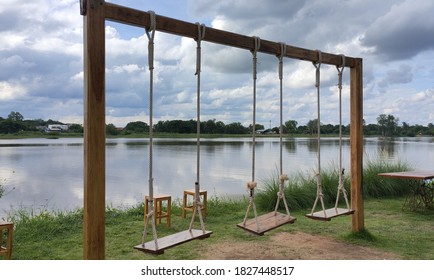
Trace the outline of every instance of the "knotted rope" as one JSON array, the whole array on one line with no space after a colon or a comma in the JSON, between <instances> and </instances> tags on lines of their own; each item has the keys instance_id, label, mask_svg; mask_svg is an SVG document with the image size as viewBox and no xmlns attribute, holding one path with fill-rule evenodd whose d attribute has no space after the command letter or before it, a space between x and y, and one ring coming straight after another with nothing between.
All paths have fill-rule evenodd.
<instances>
[{"instance_id":1,"label":"knotted rope","mask_svg":"<svg viewBox=\"0 0 434 280\"><path fill-rule=\"evenodd\" d=\"M254 41L254 49L250 52L252 52L253 60L253 105L252 107L253 111L252 116L253 114L252 135L252 180L254 183L255 179L255 158L256 130L256 92L257 70L257 51L259 50L260 46L260 38L255 36L253 37Z\"/></svg>"},{"instance_id":2,"label":"knotted rope","mask_svg":"<svg viewBox=\"0 0 434 280\"><path fill-rule=\"evenodd\" d=\"M244 220L243 221L243 225L245 226L250 209L253 208L254 213L256 221L257 230L259 231L259 225L256 208L254 201L254 190L256 186L255 177L255 150L256 136L255 138L256 130L256 91L257 69L257 53L260 47L260 38L255 36L253 37L254 43L254 49L250 52L252 52L253 64L253 113L252 136L252 181L247 183L247 188L249 189L250 197L249 203Z\"/></svg>"},{"instance_id":3,"label":"knotted rope","mask_svg":"<svg viewBox=\"0 0 434 280\"><path fill-rule=\"evenodd\" d=\"M320 200L325 217L326 217L326 213L323 199L323 195L321 177L321 149L320 145L321 140L320 123L321 125L320 118L320 69L322 61L322 54L320 50L317 50L318 56L318 60L312 63L316 69L315 75L316 79L315 82L315 86L317 89L317 150L318 148L317 157L317 172L316 176L317 180L317 195L313 206L311 212L312 215L317 205L318 200Z\"/></svg>"},{"instance_id":4,"label":"knotted rope","mask_svg":"<svg viewBox=\"0 0 434 280\"><path fill-rule=\"evenodd\" d=\"M286 53L286 44L280 42L280 53L278 56L279 65L278 63L278 71L280 90L280 125L279 129L280 147L280 178L279 190L277 194L277 199L274 213L276 216L280 201L283 200L286 212L289 217L290 215L289 210L287 204L284 194L284 187L285 181L289 179L287 174L283 174L283 59Z\"/></svg>"},{"instance_id":5,"label":"knotted rope","mask_svg":"<svg viewBox=\"0 0 434 280\"><path fill-rule=\"evenodd\" d=\"M196 216L196 212L198 213L202 231L205 233L205 228L202 215L202 204L200 200L200 111L201 113L200 106L201 78L200 74L201 72L201 42L205 35L206 26L204 24L196 23L198 28L198 35L196 39L197 44L196 53L196 71L195 75L197 76L197 153L197 160L196 164L197 168L197 179L195 183L195 196L194 209L192 217L189 228L191 232Z\"/></svg>"},{"instance_id":6,"label":"knotted rope","mask_svg":"<svg viewBox=\"0 0 434 280\"><path fill-rule=\"evenodd\" d=\"M338 206L340 195L342 193L344 197L346 203L347 209L350 209L349 200L348 202L347 192L344 185L344 172L345 170L342 165L343 159L342 152L343 154L342 147L342 81L343 73L345 66L345 55L341 55L342 60L342 64L340 66L336 66L338 73L338 80L339 102L339 156L339 178L337 195L335 204L335 208L339 207Z\"/></svg>"},{"instance_id":7,"label":"knotted rope","mask_svg":"<svg viewBox=\"0 0 434 280\"><path fill-rule=\"evenodd\" d=\"M146 215L145 224L142 240L142 247L145 247L147 232L148 221L151 220L151 222L155 247L158 251L158 245L156 228L154 216L155 214L153 210L154 208L153 177L153 111L153 81L154 59L154 42L156 27L156 16L154 11L148 11L150 18L150 27L145 29L148 40L148 64L150 73L149 104L149 177L148 181L149 189L149 200L148 205L149 213Z\"/></svg>"}]
</instances>

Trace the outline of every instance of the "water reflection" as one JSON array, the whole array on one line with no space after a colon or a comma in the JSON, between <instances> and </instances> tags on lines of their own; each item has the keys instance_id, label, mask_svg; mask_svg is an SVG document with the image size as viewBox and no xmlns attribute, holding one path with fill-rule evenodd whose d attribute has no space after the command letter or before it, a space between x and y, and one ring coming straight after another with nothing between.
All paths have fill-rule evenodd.
<instances>
[{"instance_id":1,"label":"water reflection","mask_svg":"<svg viewBox=\"0 0 434 280\"><path fill-rule=\"evenodd\" d=\"M22 207L36 209L44 208L65 210L83 206L83 139L18 139L16 140L0 140L0 177L7 190L15 189L0 200L0 217L5 211ZM149 141L145 139L108 139L106 150L106 203L115 207L131 206L143 200L144 195L148 193L149 151ZM202 187L209 191L209 195L228 196L245 194L245 183L251 179L251 167L252 143L250 138L230 138L226 139L201 139L201 156L200 179ZM193 187L196 180L196 139L154 139L154 176L155 192L170 194L175 200L180 198L184 189ZM385 141L375 138L365 139L364 151L365 159L375 159L379 157L391 161L404 160L418 169L434 169L434 147L433 138L396 138ZM318 147L316 138L290 138L283 141L283 156L284 172L293 175L304 172L312 175L316 168ZM272 176L277 176L280 144L279 138L259 138L256 144L256 179L260 184ZM339 159L339 138L324 138L321 142L321 156L323 169L337 166ZM344 138L342 144L344 167L349 171L350 147L349 138Z\"/></svg>"},{"instance_id":2,"label":"water reflection","mask_svg":"<svg viewBox=\"0 0 434 280\"><path fill-rule=\"evenodd\" d=\"M295 154L297 150L297 147L295 139L289 139L284 142L283 141L283 145L286 151L291 154Z\"/></svg>"},{"instance_id":3,"label":"water reflection","mask_svg":"<svg viewBox=\"0 0 434 280\"><path fill-rule=\"evenodd\" d=\"M378 142L378 146L377 150L379 155L382 155L388 158L392 158L395 157L395 152L396 154L395 148L397 144L393 138L389 139L380 139Z\"/></svg>"}]
</instances>

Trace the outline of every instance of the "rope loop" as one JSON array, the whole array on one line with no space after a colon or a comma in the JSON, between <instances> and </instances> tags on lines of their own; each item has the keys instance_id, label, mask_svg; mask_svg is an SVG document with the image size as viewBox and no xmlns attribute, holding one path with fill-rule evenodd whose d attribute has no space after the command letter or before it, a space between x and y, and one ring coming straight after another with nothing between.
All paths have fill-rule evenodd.
<instances>
[{"instance_id":1,"label":"rope loop","mask_svg":"<svg viewBox=\"0 0 434 280\"><path fill-rule=\"evenodd\" d=\"M256 54L260 47L261 40L260 37L256 36L251 37L254 39L254 50L253 48L252 53L255 53Z\"/></svg>"},{"instance_id":2,"label":"rope loop","mask_svg":"<svg viewBox=\"0 0 434 280\"><path fill-rule=\"evenodd\" d=\"M318 56L318 60L316 62L312 62L316 69L316 80L315 87L319 88L320 84L320 69L322 61L322 52L319 50L317 50Z\"/></svg>"},{"instance_id":3,"label":"rope loop","mask_svg":"<svg viewBox=\"0 0 434 280\"><path fill-rule=\"evenodd\" d=\"M154 68L154 42L156 27L156 15L154 11L148 11L148 12L150 16L150 24L149 28L145 28L146 34L148 38L149 42L148 43L148 58L149 70L153 70Z\"/></svg>"},{"instance_id":4,"label":"rope loop","mask_svg":"<svg viewBox=\"0 0 434 280\"><path fill-rule=\"evenodd\" d=\"M206 28L205 24L201 24L198 22L196 22L196 24L198 28L198 36L195 40L199 43L200 43L200 41L204 39L205 35L205 32Z\"/></svg>"},{"instance_id":5,"label":"rope loop","mask_svg":"<svg viewBox=\"0 0 434 280\"><path fill-rule=\"evenodd\" d=\"M338 87L341 91L342 87L342 78L343 72L345 68L345 55L341 54L342 63L341 65L337 65L336 67L338 72Z\"/></svg>"},{"instance_id":6,"label":"rope loop","mask_svg":"<svg viewBox=\"0 0 434 280\"><path fill-rule=\"evenodd\" d=\"M279 61L279 79L282 80L283 78L283 57L285 56L286 52L286 44L281 42L280 45L281 51L278 57Z\"/></svg>"},{"instance_id":7,"label":"rope loop","mask_svg":"<svg viewBox=\"0 0 434 280\"><path fill-rule=\"evenodd\" d=\"M253 36L254 42L254 49L251 51L253 56L253 79L256 80L257 78L257 51L259 50L260 46L260 38L256 36Z\"/></svg>"},{"instance_id":8,"label":"rope loop","mask_svg":"<svg viewBox=\"0 0 434 280\"><path fill-rule=\"evenodd\" d=\"M205 32L206 28L205 24L201 24L197 22L196 24L198 28L198 36L195 40L197 41L197 52L196 67L196 71L195 75L199 75L198 74L201 70L201 42L202 40L205 36Z\"/></svg>"}]
</instances>

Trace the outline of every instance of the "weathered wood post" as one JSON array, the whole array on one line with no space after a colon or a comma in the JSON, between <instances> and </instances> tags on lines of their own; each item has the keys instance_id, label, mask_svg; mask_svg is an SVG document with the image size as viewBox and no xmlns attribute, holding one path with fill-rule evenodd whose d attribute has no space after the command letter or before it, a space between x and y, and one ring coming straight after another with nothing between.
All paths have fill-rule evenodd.
<instances>
[{"instance_id":1,"label":"weathered wood post","mask_svg":"<svg viewBox=\"0 0 434 280\"><path fill-rule=\"evenodd\" d=\"M355 65L350 68L350 137L351 179L351 208L355 210L355 212L352 217L352 232L361 232L364 228L364 213L363 190L363 63L361 58L355 58Z\"/></svg>"},{"instance_id":2,"label":"weathered wood post","mask_svg":"<svg viewBox=\"0 0 434 280\"><path fill-rule=\"evenodd\" d=\"M104 0L81 0L81 12L84 17L84 199L83 222L83 259L105 259L105 11Z\"/></svg>"}]
</instances>

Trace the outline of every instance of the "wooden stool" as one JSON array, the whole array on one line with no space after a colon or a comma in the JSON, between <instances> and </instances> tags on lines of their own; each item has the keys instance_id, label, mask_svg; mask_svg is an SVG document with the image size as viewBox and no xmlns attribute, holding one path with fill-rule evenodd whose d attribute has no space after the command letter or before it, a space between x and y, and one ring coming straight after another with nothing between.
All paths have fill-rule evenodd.
<instances>
[{"instance_id":1,"label":"wooden stool","mask_svg":"<svg viewBox=\"0 0 434 280\"><path fill-rule=\"evenodd\" d=\"M154 195L154 220L157 225L157 220L158 218L158 223L161 224L161 220L162 218L166 218L166 222L168 227L172 226L171 225L171 196L167 195ZM145 222L146 220L146 215L147 215L149 211L148 207L149 197L147 194L145 197L145 212L144 210L145 218ZM164 213L163 208L163 202L166 201L167 203L166 210Z\"/></svg>"},{"instance_id":2,"label":"wooden stool","mask_svg":"<svg viewBox=\"0 0 434 280\"><path fill-rule=\"evenodd\" d=\"M194 198L195 192L194 188L189 190L184 190L183 196L183 200L182 217L186 219L186 211L193 211L194 209ZM205 190L199 190L199 195L203 197L201 201L202 201L202 212L204 219L206 215L207 203L207 191ZM188 196L192 196L193 204L189 204L188 201Z\"/></svg>"},{"instance_id":3,"label":"wooden stool","mask_svg":"<svg viewBox=\"0 0 434 280\"><path fill-rule=\"evenodd\" d=\"M13 223L5 222L0 222L0 255L5 255L4 259L8 259L9 260L11 259L13 243L12 241L13 231ZM7 230L7 234L6 247L3 246L3 230Z\"/></svg>"}]
</instances>

